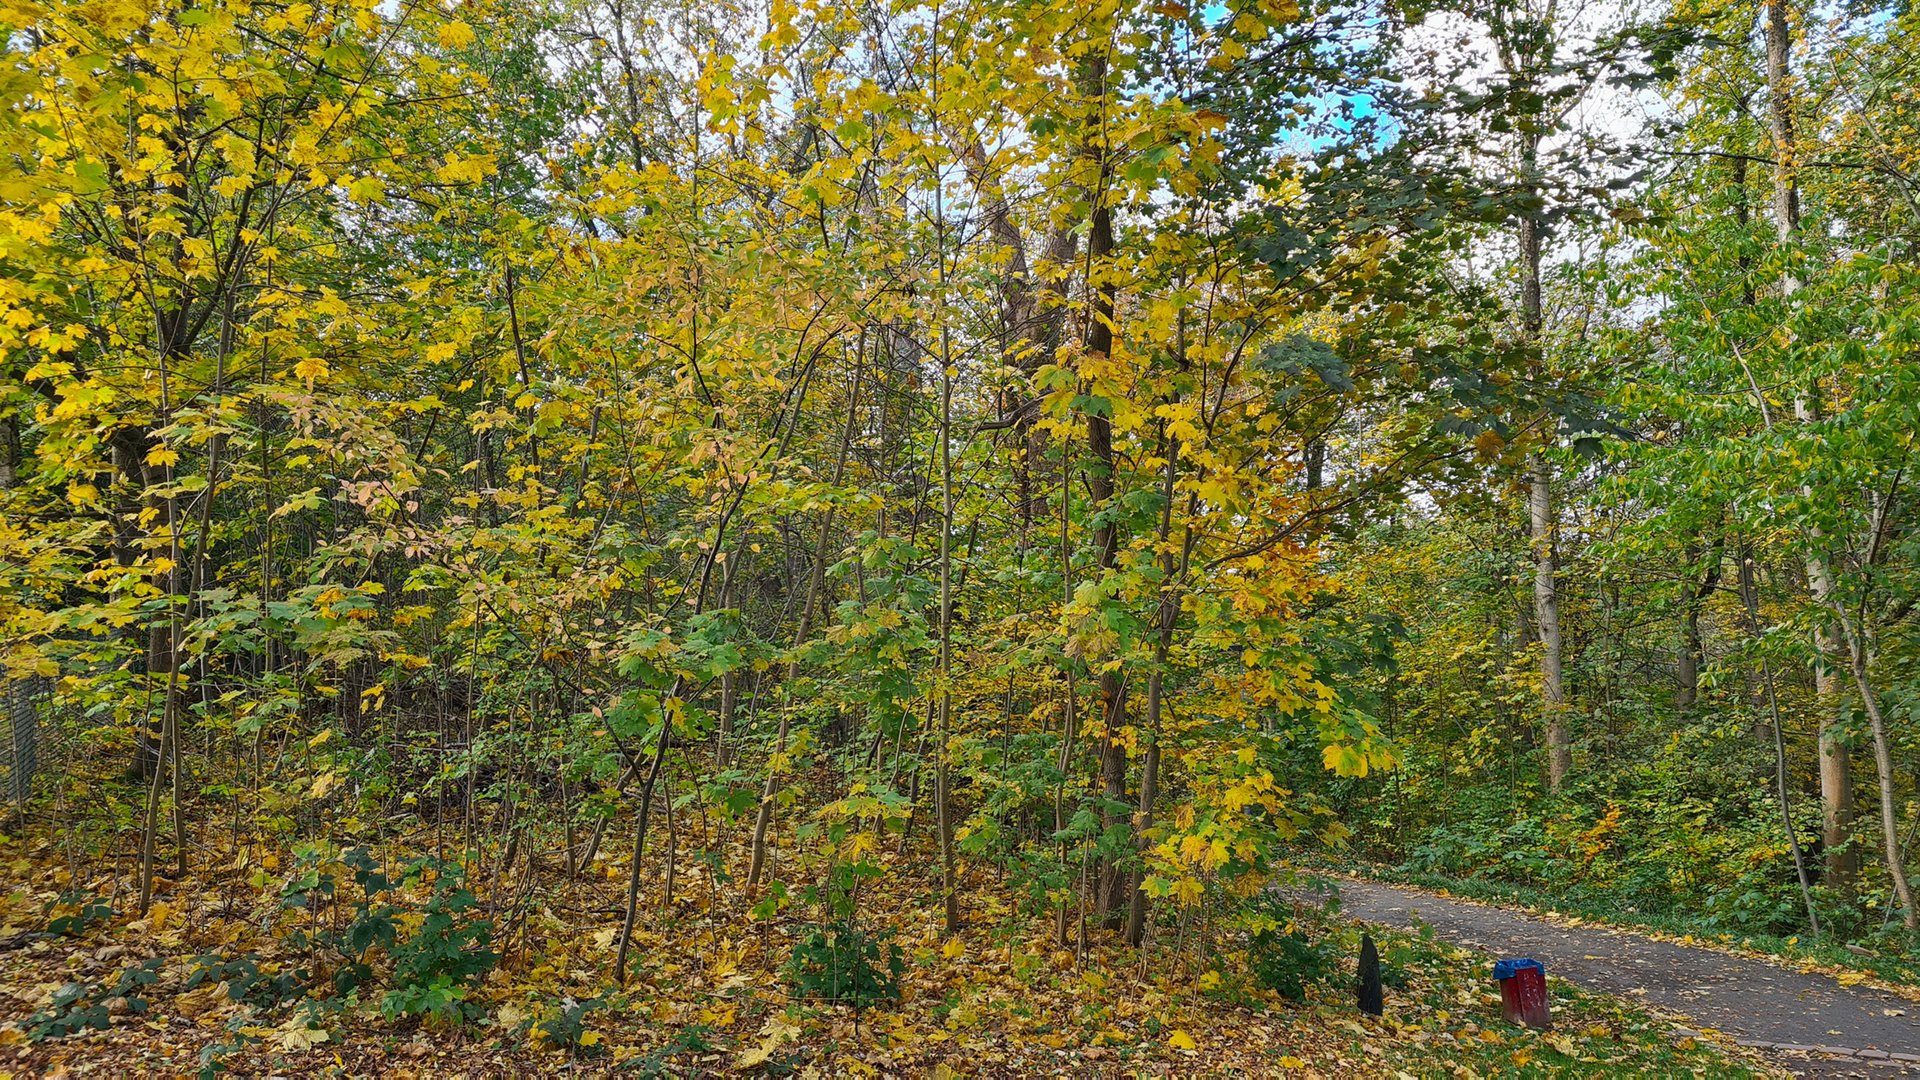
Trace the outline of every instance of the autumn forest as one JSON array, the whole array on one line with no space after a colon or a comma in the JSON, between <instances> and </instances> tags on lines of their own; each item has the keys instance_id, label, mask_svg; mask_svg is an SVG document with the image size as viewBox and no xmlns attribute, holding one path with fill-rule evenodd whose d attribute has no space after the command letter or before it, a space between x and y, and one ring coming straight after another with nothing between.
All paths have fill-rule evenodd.
<instances>
[{"instance_id":1,"label":"autumn forest","mask_svg":"<svg viewBox=\"0 0 1920 1080\"><path fill-rule=\"evenodd\" d=\"M300 1075L1306 1073L1603 1068L1744 1075L1739 1050L1670 1034L1634 1002L1567 991L1561 1034L1501 1033L1485 960L1424 934L1380 933L1391 1019L1354 1011L1356 928L1323 895L1351 875L1605 920L1902 986L1920 982L1911 864L1920 799L1920 14L1903 0L1487 0L1089 0L0 0L0 1071Z\"/></svg>"}]
</instances>

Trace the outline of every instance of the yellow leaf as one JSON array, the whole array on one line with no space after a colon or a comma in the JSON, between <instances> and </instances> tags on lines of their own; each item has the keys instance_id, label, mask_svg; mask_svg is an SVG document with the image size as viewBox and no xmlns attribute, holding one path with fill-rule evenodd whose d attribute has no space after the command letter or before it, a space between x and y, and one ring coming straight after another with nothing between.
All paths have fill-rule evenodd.
<instances>
[{"instance_id":1,"label":"yellow leaf","mask_svg":"<svg viewBox=\"0 0 1920 1080\"><path fill-rule=\"evenodd\" d=\"M1197 1049L1197 1042L1183 1030L1173 1030L1168 1039L1169 1044L1176 1049L1190 1051Z\"/></svg>"},{"instance_id":2,"label":"yellow leaf","mask_svg":"<svg viewBox=\"0 0 1920 1080\"><path fill-rule=\"evenodd\" d=\"M162 929L171 913L171 907L166 901L155 901L149 908L147 920L150 931L158 931Z\"/></svg>"},{"instance_id":3,"label":"yellow leaf","mask_svg":"<svg viewBox=\"0 0 1920 1080\"><path fill-rule=\"evenodd\" d=\"M958 959L964 956L966 952L965 942L957 935L948 940L941 950L943 957L950 960Z\"/></svg>"},{"instance_id":4,"label":"yellow leaf","mask_svg":"<svg viewBox=\"0 0 1920 1080\"><path fill-rule=\"evenodd\" d=\"M348 185L348 195L355 202L363 204L374 204L384 201L385 197L384 179L376 176L364 176L353 179Z\"/></svg>"},{"instance_id":5,"label":"yellow leaf","mask_svg":"<svg viewBox=\"0 0 1920 1080\"><path fill-rule=\"evenodd\" d=\"M1326 768L1343 777L1365 777L1368 773L1368 763L1365 757L1352 747L1344 744L1333 744L1323 748L1323 761Z\"/></svg>"},{"instance_id":6,"label":"yellow leaf","mask_svg":"<svg viewBox=\"0 0 1920 1080\"><path fill-rule=\"evenodd\" d=\"M180 458L178 452L162 444L156 446L146 455L145 463L154 466L170 466L176 464Z\"/></svg>"},{"instance_id":7,"label":"yellow leaf","mask_svg":"<svg viewBox=\"0 0 1920 1080\"><path fill-rule=\"evenodd\" d=\"M495 159L490 155L451 156L440 168L436 169L436 177L445 183L472 183L480 181L497 170Z\"/></svg>"},{"instance_id":8,"label":"yellow leaf","mask_svg":"<svg viewBox=\"0 0 1920 1080\"><path fill-rule=\"evenodd\" d=\"M323 1028L309 1027L305 1015L290 1020L276 1029L277 1035L275 1045L280 1049L288 1051L305 1051L329 1039L329 1033Z\"/></svg>"},{"instance_id":9,"label":"yellow leaf","mask_svg":"<svg viewBox=\"0 0 1920 1080\"><path fill-rule=\"evenodd\" d=\"M464 48L473 44L477 35L466 22L456 20L441 25L438 31L438 40L443 47L451 49Z\"/></svg>"},{"instance_id":10,"label":"yellow leaf","mask_svg":"<svg viewBox=\"0 0 1920 1080\"><path fill-rule=\"evenodd\" d=\"M801 1029L782 1015L774 1015L761 1030L765 1037L759 1045L738 1055L735 1062L736 1068L743 1070L754 1068L765 1062L782 1043L798 1035Z\"/></svg>"},{"instance_id":11,"label":"yellow leaf","mask_svg":"<svg viewBox=\"0 0 1920 1080\"><path fill-rule=\"evenodd\" d=\"M325 772L316 777L310 791L310 798L317 800L323 798L341 785L343 779L339 774L332 772Z\"/></svg>"}]
</instances>

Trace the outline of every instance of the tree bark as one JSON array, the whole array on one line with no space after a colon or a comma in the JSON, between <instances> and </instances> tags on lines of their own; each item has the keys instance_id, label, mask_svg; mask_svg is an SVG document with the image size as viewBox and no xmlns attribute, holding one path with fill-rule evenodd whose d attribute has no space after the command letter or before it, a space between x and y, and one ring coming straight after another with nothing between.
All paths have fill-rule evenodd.
<instances>
[{"instance_id":1,"label":"tree bark","mask_svg":"<svg viewBox=\"0 0 1920 1080\"><path fill-rule=\"evenodd\" d=\"M1816 629L1815 644L1818 655L1815 670L1816 709L1820 718L1819 769L1827 884L1842 890L1850 888L1858 866L1858 855L1851 850L1852 814L1851 768L1844 732L1840 725L1836 663L1839 651L1831 625ZM1799 207L1790 59L1791 41L1786 0L1768 0L1765 11L1770 128L1775 164L1772 176L1772 206L1777 238L1782 245L1791 243L1799 227ZM1817 529L1810 532L1813 550L1805 562L1811 600L1818 609L1830 606L1833 590L1830 568L1820 548L1822 537ZM1795 397L1795 418L1803 424L1818 421L1821 411L1818 387L1810 382L1799 387ZM1791 270L1781 276L1782 297L1790 304L1800 284ZM1803 495L1811 497L1811 490L1803 487Z\"/></svg>"},{"instance_id":2,"label":"tree bark","mask_svg":"<svg viewBox=\"0 0 1920 1080\"><path fill-rule=\"evenodd\" d=\"M0 491L9 490L15 486L22 462L22 444L17 417L12 414L0 416Z\"/></svg>"},{"instance_id":3,"label":"tree bark","mask_svg":"<svg viewBox=\"0 0 1920 1080\"><path fill-rule=\"evenodd\" d=\"M1548 790L1560 792L1571 767L1571 736L1565 702L1562 669L1562 648L1552 498L1552 468L1542 455L1536 452L1532 460L1528 500L1535 565L1534 606L1542 650L1540 663L1542 706L1545 716Z\"/></svg>"},{"instance_id":4,"label":"tree bark","mask_svg":"<svg viewBox=\"0 0 1920 1080\"><path fill-rule=\"evenodd\" d=\"M1153 827L1160 765L1163 724L1165 671L1182 601L1184 577L1188 567L1193 540L1189 525L1178 561L1167 545L1171 534L1173 498L1177 480L1181 441L1166 433L1163 425L1162 452L1167 460L1161 488L1162 510L1156 537L1161 554L1163 583L1156 611L1154 665L1148 677L1145 723L1148 731L1147 749L1143 763L1136 826L1136 854L1143 864L1132 873L1129 906L1124 938L1131 945L1143 943L1148 901L1143 887L1149 830Z\"/></svg>"},{"instance_id":5,"label":"tree bark","mask_svg":"<svg viewBox=\"0 0 1920 1080\"><path fill-rule=\"evenodd\" d=\"M1544 451L1554 438L1554 417L1540 418L1540 447L1529 456L1527 502L1529 514L1531 553L1534 564L1534 611L1540 645L1541 704L1545 731L1547 788L1552 792L1560 792L1571 764L1571 736L1565 704L1563 677L1563 651L1555 544L1555 513L1552 500L1553 468ZM1531 364L1536 383L1545 375L1542 357L1544 317L1541 276L1542 250L1541 223L1533 213L1524 213L1518 221L1521 332L1524 345L1536 354ZM1529 130L1521 134L1520 157L1521 182L1530 192L1539 189L1539 133Z\"/></svg>"},{"instance_id":6,"label":"tree bark","mask_svg":"<svg viewBox=\"0 0 1920 1080\"><path fill-rule=\"evenodd\" d=\"M1785 735L1780 713L1775 680L1770 665L1763 657L1759 664L1772 735L1774 754L1776 794L1800 892L1809 922L1809 928L1817 937L1821 932L1821 924L1813 897L1811 876L1792 814ZM1739 591L1748 635L1758 638L1760 631L1757 581L1750 552L1742 549L1738 572Z\"/></svg>"},{"instance_id":7,"label":"tree bark","mask_svg":"<svg viewBox=\"0 0 1920 1080\"><path fill-rule=\"evenodd\" d=\"M1101 712L1099 775L1103 799L1102 818L1103 830L1110 830L1119 823L1117 807L1126 803L1127 749L1120 733L1125 724L1127 687L1123 672L1103 667L1097 679ZM1114 341L1111 323L1114 309L1114 292L1102 263L1113 249L1112 211L1102 201L1092 212L1089 246L1093 313L1087 333L1088 352L1104 357L1111 353ZM1094 462L1088 474L1089 510L1098 515L1111 509L1116 490L1117 456L1113 447L1111 417L1090 410L1087 417L1088 447ZM1099 868L1096 903L1100 915L1111 923L1122 912L1125 877L1116 858L1107 856ZM1098 518L1092 534L1097 570L1102 576L1116 572L1120 537L1118 524L1110 514Z\"/></svg>"},{"instance_id":8,"label":"tree bark","mask_svg":"<svg viewBox=\"0 0 1920 1080\"><path fill-rule=\"evenodd\" d=\"M1706 599L1718 585L1721 571L1721 548L1717 542L1702 551L1697 545L1689 553L1704 562L1699 585L1685 583L1681 624L1681 647L1677 667L1676 707L1684 711L1691 711L1698 702L1700 674L1705 664L1704 644L1700 628L1702 608Z\"/></svg>"},{"instance_id":9,"label":"tree bark","mask_svg":"<svg viewBox=\"0 0 1920 1080\"><path fill-rule=\"evenodd\" d=\"M950 753L952 701L952 623L953 591L951 546L954 514L951 418L954 370L951 364L947 330L943 324L941 332L941 364L940 461L942 492L941 531L939 550L940 588L939 629L939 705L935 752L935 818L939 846L945 931L950 934L960 929L950 799Z\"/></svg>"},{"instance_id":10,"label":"tree bark","mask_svg":"<svg viewBox=\"0 0 1920 1080\"><path fill-rule=\"evenodd\" d=\"M1873 740L1886 865L1897 899L1901 906L1903 926L1909 931L1920 929L1920 911L1916 911L1910 885L1903 863L1895 791L1896 778L1884 716L1877 694L1870 683L1867 657L1866 626L1849 620L1836 602L1834 612L1845 636L1850 671L1868 718Z\"/></svg>"}]
</instances>

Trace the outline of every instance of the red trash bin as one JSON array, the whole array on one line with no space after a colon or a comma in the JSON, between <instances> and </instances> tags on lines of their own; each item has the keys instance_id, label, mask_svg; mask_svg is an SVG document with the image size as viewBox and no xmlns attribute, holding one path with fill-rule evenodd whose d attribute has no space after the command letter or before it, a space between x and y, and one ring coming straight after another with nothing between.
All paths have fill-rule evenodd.
<instances>
[{"instance_id":1,"label":"red trash bin","mask_svg":"<svg viewBox=\"0 0 1920 1080\"><path fill-rule=\"evenodd\" d=\"M1552 1024L1543 966L1539 961L1528 958L1498 960L1494 966L1494 976L1499 983L1504 1015L1509 1022L1534 1029L1546 1029Z\"/></svg>"}]
</instances>

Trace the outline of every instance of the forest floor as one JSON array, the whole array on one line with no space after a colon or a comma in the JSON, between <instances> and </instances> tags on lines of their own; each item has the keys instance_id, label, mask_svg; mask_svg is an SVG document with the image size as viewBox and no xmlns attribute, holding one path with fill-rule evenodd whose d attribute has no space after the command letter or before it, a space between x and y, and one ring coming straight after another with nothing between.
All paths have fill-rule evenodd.
<instances>
[{"instance_id":1,"label":"forest floor","mask_svg":"<svg viewBox=\"0 0 1920 1080\"><path fill-rule=\"evenodd\" d=\"M1592 991L1626 996L1656 1009L1690 1019L1697 1027L1730 1036L1741 1045L1761 1049L1792 1071L1811 1074L1920 1075L1920 1004L1884 989L1861 985L1861 976L1785 966L1700 945L1689 944L1370 881L1347 878L1340 883L1342 913L1359 920L1404 928L1430 927L1439 939L1501 957L1528 956L1542 961L1550 974Z\"/></svg>"},{"instance_id":2,"label":"forest floor","mask_svg":"<svg viewBox=\"0 0 1920 1080\"><path fill-rule=\"evenodd\" d=\"M70 774L62 801L44 803L0 835L0 1077L235 1074L239 1076L864 1075L908 1076L1271 1075L1394 1077L1536 1075L1752 1076L1779 1070L1715 1034L1689 1031L1634 999L1557 986L1555 1029L1536 1033L1503 1022L1487 957L1427 936L1388 930L1376 934L1394 977L1384 1018L1356 1011L1352 979L1360 929L1308 902L1283 908L1314 941L1319 964L1293 1000L1258 985L1228 909L1185 908L1142 953L1099 929L1062 947L1047 902L1038 905L989 859L965 862L960 880L967 926L955 936L941 930L937 864L925 831L873 853L880 871L860 895L861 925L902 951L897 993L865 1010L802 996L787 972L797 944L822 917L803 886L821 871L780 834L774 872L796 885L784 904L748 895L740 826L692 815L680 827L676 887L664 897L665 854L649 850L631 976L622 988L611 977L627 873L622 815L594 862L569 875L550 848L513 866L482 837L465 877L494 926L499 963L462 990L455 1020L383 1014L380 1002L402 988L396 961L376 944L367 951L368 979L349 993L330 989L329 964L301 932L345 920L345 898L320 908L288 904L313 873L346 871L313 861L311 847L192 808L185 873L162 873L146 914L132 900L140 790L104 768ZM437 847L431 823L406 830L340 804L310 830L361 845L383 867ZM427 885L395 887L401 943L420 938Z\"/></svg>"}]
</instances>

